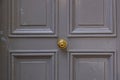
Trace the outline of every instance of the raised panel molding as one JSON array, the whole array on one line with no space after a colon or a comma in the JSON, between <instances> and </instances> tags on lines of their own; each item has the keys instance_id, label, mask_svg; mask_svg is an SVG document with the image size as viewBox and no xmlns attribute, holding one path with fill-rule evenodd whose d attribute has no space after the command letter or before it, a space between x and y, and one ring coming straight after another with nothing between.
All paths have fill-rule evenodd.
<instances>
[{"instance_id":1,"label":"raised panel molding","mask_svg":"<svg viewBox=\"0 0 120 80\"><path fill-rule=\"evenodd\" d=\"M99 52L94 51L96 52L92 51L88 52L78 51L71 51L69 52L70 68L70 80L81 80L79 79L84 80L116 80L116 54L113 52L106 52L104 51L105 52L97 51Z\"/></svg>"},{"instance_id":2,"label":"raised panel molding","mask_svg":"<svg viewBox=\"0 0 120 80\"><path fill-rule=\"evenodd\" d=\"M58 25L57 23L58 19L57 21L58 7L58 1L56 0L9 0L9 25L10 23L9 32L9 36L12 37L53 37L57 36L57 29Z\"/></svg>"},{"instance_id":3,"label":"raised panel molding","mask_svg":"<svg viewBox=\"0 0 120 80\"><path fill-rule=\"evenodd\" d=\"M69 22L69 31L68 36L71 37L97 37L112 36L116 36L116 0L70 0L69 8L70 12L69 10L70 14L69 12L70 17Z\"/></svg>"},{"instance_id":4,"label":"raised panel molding","mask_svg":"<svg viewBox=\"0 0 120 80\"><path fill-rule=\"evenodd\" d=\"M48 51L50 52L46 51L38 51L40 52L36 51L11 51L10 54L10 63L9 65L10 69L9 71L11 75L10 76L10 80L35 80L33 79L38 80L56 80L57 78L57 56L56 51L50 51L52 52Z\"/></svg>"}]
</instances>

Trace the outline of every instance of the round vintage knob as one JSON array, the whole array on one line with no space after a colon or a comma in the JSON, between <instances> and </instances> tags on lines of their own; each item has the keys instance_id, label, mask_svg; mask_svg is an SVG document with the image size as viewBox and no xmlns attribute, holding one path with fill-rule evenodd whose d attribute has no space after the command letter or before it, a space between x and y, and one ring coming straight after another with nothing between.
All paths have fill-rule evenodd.
<instances>
[{"instance_id":1,"label":"round vintage knob","mask_svg":"<svg viewBox=\"0 0 120 80\"><path fill-rule=\"evenodd\" d=\"M63 39L59 39L58 42L58 47L62 49L66 49L67 47L67 41Z\"/></svg>"}]
</instances>

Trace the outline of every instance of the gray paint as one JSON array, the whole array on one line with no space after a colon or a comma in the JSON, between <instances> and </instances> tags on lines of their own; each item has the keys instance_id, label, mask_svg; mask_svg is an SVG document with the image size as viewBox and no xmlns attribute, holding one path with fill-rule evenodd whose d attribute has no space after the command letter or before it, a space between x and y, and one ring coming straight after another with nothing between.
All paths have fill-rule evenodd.
<instances>
[{"instance_id":1,"label":"gray paint","mask_svg":"<svg viewBox=\"0 0 120 80\"><path fill-rule=\"evenodd\" d=\"M56 66L56 60L55 58L56 52L52 53L44 51L45 52L34 52L34 56L33 57L33 53L29 52L24 53L22 52L17 53L19 52L17 52L13 53L15 52L11 52L11 67L12 67L11 71L10 71L12 75L11 80L34 80L32 79L39 80L55 80L56 75L55 77L56 73L57 74L55 71L57 67Z\"/></svg>"},{"instance_id":2,"label":"gray paint","mask_svg":"<svg viewBox=\"0 0 120 80\"><path fill-rule=\"evenodd\" d=\"M120 38L119 31L119 17L120 19L119 12L119 4L120 4L118 0L94 0L88 1L90 0L2 0L1 30L3 31L3 36L5 40L6 40L1 48L1 55L2 57L0 63L2 63L1 71L0 73L2 77L1 80L85 80L119 80L120 70L119 65L120 58L119 54L120 50L119 42ZM68 41L68 46L66 50L62 50L57 47L57 40L62 37ZM118 2L116 7L116 1ZM117 9L117 15L115 14ZM118 31L116 33L116 27Z\"/></svg>"}]
</instances>

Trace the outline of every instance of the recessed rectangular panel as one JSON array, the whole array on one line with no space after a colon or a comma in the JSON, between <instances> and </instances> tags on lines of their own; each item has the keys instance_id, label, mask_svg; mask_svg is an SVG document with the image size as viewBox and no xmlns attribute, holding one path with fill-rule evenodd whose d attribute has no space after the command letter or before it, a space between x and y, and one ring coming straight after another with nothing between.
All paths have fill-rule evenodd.
<instances>
[{"instance_id":1,"label":"recessed rectangular panel","mask_svg":"<svg viewBox=\"0 0 120 80\"><path fill-rule=\"evenodd\" d=\"M47 62L43 60L44 61L40 61L36 62L37 61L28 62L30 61L26 62L25 61L23 62L18 63L20 64L20 72L21 80L34 80L32 79L40 80L38 79L42 80L46 80L47 74L46 76L47 70L47 65L48 63Z\"/></svg>"},{"instance_id":2,"label":"recessed rectangular panel","mask_svg":"<svg viewBox=\"0 0 120 80\"><path fill-rule=\"evenodd\" d=\"M54 54L51 55L50 53L50 56L48 52L47 55L43 55L43 54L41 55L37 54L37 56L34 52L32 55L28 53L27 55L25 54L21 56L20 54L18 55L16 55L17 53L13 55L12 56L12 65L11 63L12 67L12 80L54 80L55 78L55 74L56 76L55 71L55 67L56 69L55 65Z\"/></svg>"},{"instance_id":3,"label":"recessed rectangular panel","mask_svg":"<svg viewBox=\"0 0 120 80\"><path fill-rule=\"evenodd\" d=\"M75 3L76 7L75 10L76 8L76 21L79 21L77 22L79 23L76 22L77 26L86 25L90 26L99 25L104 25L104 0L75 0L76 4Z\"/></svg>"},{"instance_id":4,"label":"recessed rectangular panel","mask_svg":"<svg viewBox=\"0 0 120 80\"><path fill-rule=\"evenodd\" d=\"M83 80L104 80L105 74L105 69L104 71L105 67L105 62L101 62L91 61L76 61L75 67L76 66L75 70L76 76L75 75L76 79L76 80L80 80L78 79ZM87 75L87 77L85 76L82 75Z\"/></svg>"},{"instance_id":5,"label":"recessed rectangular panel","mask_svg":"<svg viewBox=\"0 0 120 80\"><path fill-rule=\"evenodd\" d=\"M70 0L69 6L70 10L70 17L69 21L70 19L69 25L70 23L70 29L68 37L69 36L75 36L79 37L83 36L81 37L96 36L114 36L116 24L114 23L116 23L116 19L115 15L116 13L115 8L116 4L115 6L115 0Z\"/></svg>"},{"instance_id":6,"label":"recessed rectangular panel","mask_svg":"<svg viewBox=\"0 0 120 80\"><path fill-rule=\"evenodd\" d=\"M27 37L31 36L44 37L42 36L46 37L51 36L51 37L56 36L57 26L57 14L58 16L57 9L58 11L57 7L58 5L57 0L9 0L11 1L10 6L10 25L11 23L10 28L10 36L12 37L16 36L14 37L21 37L19 36L24 37L24 36Z\"/></svg>"},{"instance_id":7,"label":"recessed rectangular panel","mask_svg":"<svg viewBox=\"0 0 120 80\"><path fill-rule=\"evenodd\" d=\"M21 20L21 25L37 25L35 26L40 25L46 26L47 24L47 0L20 0L21 4L20 5L21 18L20 22Z\"/></svg>"},{"instance_id":8,"label":"recessed rectangular panel","mask_svg":"<svg viewBox=\"0 0 120 80\"><path fill-rule=\"evenodd\" d=\"M113 64L114 66L113 61L114 63L113 56L110 54L104 55L102 52L101 54L95 53L97 54L93 53L88 54L84 53L85 54L79 53L71 53L70 60L70 80L113 80L113 75L114 77L113 72Z\"/></svg>"}]
</instances>

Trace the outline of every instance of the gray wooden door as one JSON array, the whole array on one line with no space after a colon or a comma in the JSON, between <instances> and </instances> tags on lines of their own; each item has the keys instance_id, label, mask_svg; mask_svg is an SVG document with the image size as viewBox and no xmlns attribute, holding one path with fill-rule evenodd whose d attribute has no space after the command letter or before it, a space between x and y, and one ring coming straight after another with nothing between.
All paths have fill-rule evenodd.
<instances>
[{"instance_id":1,"label":"gray wooden door","mask_svg":"<svg viewBox=\"0 0 120 80\"><path fill-rule=\"evenodd\" d=\"M115 55L118 55L117 50L119 51L119 46L117 49L117 41L120 37L118 36L116 31L118 26L117 24L117 19L118 15L116 15L117 9L116 0L3 0L3 16L2 21L3 21L2 25L6 27L5 32L7 37L8 53L5 53L10 57L7 57L7 67L8 71L6 71L7 75L6 80L117 80L117 75L120 75L117 72L119 68L118 67L117 62L120 58ZM62 49L57 46L57 41L60 39L65 39L67 42L67 49Z\"/></svg>"}]
</instances>

